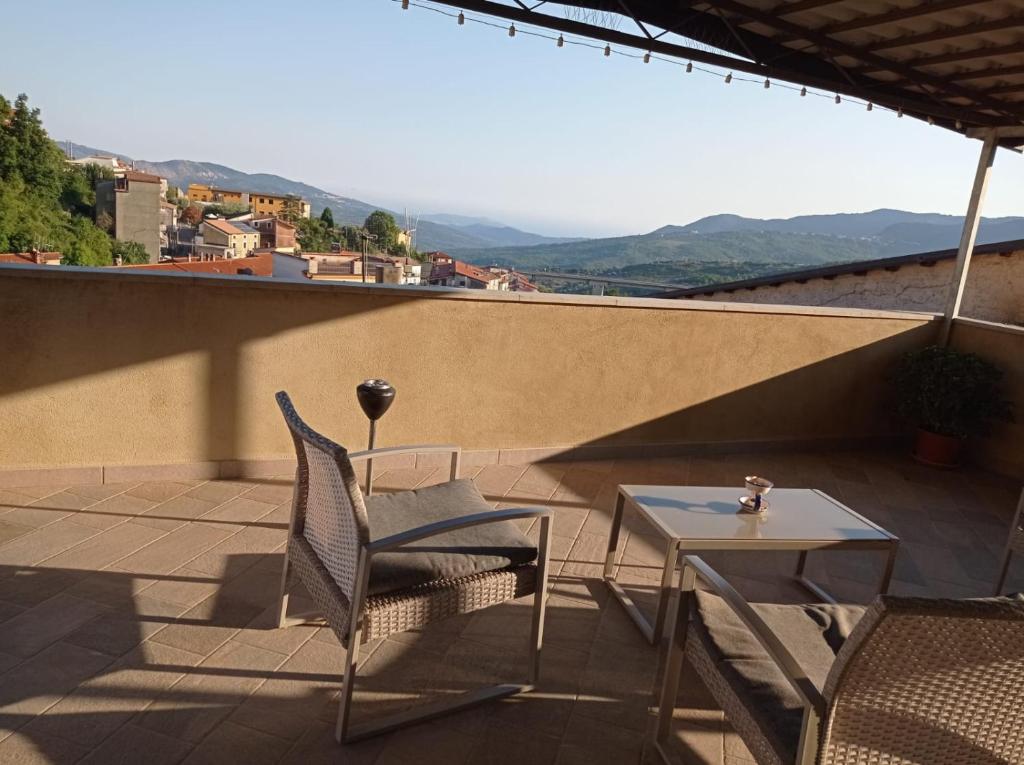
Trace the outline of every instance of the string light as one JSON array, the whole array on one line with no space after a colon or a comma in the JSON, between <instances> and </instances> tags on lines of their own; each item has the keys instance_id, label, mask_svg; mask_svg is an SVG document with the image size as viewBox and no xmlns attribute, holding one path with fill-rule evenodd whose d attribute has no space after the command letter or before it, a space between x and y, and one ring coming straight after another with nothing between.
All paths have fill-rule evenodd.
<instances>
[{"instance_id":1,"label":"string light","mask_svg":"<svg viewBox=\"0 0 1024 765\"><path fill-rule=\"evenodd\" d=\"M528 28L523 34L555 41L558 48L565 47L566 43L599 50L603 49L598 43L587 38L566 40L563 34L559 34L557 38L543 31L532 31ZM424 4L415 0L391 0L400 4L402 10L408 10L410 5L456 19L459 26L465 25L467 18L461 9L457 14ZM470 16L468 20L481 25L499 29L504 29L502 24ZM645 64L650 63L654 53L649 50L640 55L629 53L618 53L630 58L641 58ZM827 98L827 92L810 92L806 86L800 86L799 91L801 97L812 95ZM721 71L698 66L697 70L702 73L722 77ZM853 98L851 103L864 105L869 112L874 110L874 103ZM513 23L507 27L508 37L515 37L518 31ZM734 78L734 73L730 71L724 75L724 84L731 84ZM691 59L685 63L685 73L692 73L695 65ZM603 46L604 57L610 57L613 52L609 43ZM659 61L682 66L683 62L659 57ZM772 84L770 78L763 79L763 89L770 89ZM796 86L783 83L778 87L788 90L797 90ZM738 81L754 83L759 80L741 76ZM902 105L895 110L898 118L905 116ZM842 104L842 96L837 92L834 96L834 103ZM959 119L954 122L957 130L963 130L963 122ZM927 120L930 125L935 125L935 118L928 115ZM894 111L890 108L883 106L883 110Z\"/></svg>"},{"instance_id":2,"label":"string light","mask_svg":"<svg viewBox=\"0 0 1024 765\"><path fill-rule=\"evenodd\" d=\"M961 130L963 126L961 120L957 119L955 123L955 127L957 130Z\"/></svg>"}]
</instances>

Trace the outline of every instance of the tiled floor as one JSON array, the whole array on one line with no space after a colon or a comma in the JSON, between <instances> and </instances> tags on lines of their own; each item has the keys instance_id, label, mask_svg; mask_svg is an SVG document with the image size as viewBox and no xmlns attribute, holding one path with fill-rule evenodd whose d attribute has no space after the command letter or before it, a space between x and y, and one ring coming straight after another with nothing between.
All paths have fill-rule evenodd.
<instances>
[{"instance_id":1,"label":"tiled floor","mask_svg":"<svg viewBox=\"0 0 1024 765\"><path fill-rule=\"evenodd\" d=\"M616 484L622 483L736 484L751 471L770 476L781 486L811 486L825 491L902 537L894 587L896 593L965 596L989 594L1019 485L978 471L934 472L893 453L787 453L659 460L484 467L470 470L482 492L499 505L546 504L556 509L553 577L546 632L542 688L531 694L340 749L331 738L343 653L330 630L313 623L278 631L269 627L289 509L290 480L22 488L0 492L0 763L314 763L634 763L642 761L658 659L598 580ZM530 600L446 621L422 633L402 634L368 646L356 692L357 715L381 713L415 699L523 676ZM700 687L684 678L675 743L680 762L748 764L749 755ZM751 599L794 600L805 596L786 579L795 561L790 554L722 554L707 558ZM818 554L814 574L845 599L869 599L882 562L868 553ZM659 550L640 522L628 519L621 576L645 588L656 582ZM444 480L443 468L387 470L378 478L378 490L404 489ZM1023 564L1010 585L1024 588Z\"/></svg>"}]
</instances>

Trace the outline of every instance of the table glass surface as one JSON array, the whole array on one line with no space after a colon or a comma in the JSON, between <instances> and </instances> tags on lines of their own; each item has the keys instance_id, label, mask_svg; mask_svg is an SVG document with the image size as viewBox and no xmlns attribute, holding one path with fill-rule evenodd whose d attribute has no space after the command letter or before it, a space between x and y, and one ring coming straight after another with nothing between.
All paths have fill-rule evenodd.
<instances>
[{"instance_id":1,"label":"table glass surface","mask_svg":"<svg viewBox=\"0 0 1024 765\"><path fill-rule=\"evenodd\" d=\"M753 514L740 511L739 498L746 493L743 488L678 486L622 485L620 489L646 517L667 536L677 540L713 540L812 541L889 540L889 536L824 495L809 489L775 488L767 495L768 509L764 514Z\"/></svg>"}]
</instances>

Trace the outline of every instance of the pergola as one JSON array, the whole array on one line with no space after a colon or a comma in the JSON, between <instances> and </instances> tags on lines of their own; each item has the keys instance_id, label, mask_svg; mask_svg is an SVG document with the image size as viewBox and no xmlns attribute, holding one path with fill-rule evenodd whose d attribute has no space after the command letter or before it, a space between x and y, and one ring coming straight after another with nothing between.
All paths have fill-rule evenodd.
<instances>
[{"instance_id":1,"label":"pergola","mask_svg":"<svg viewBox=\"0 0 1024 765\"><path fill-rule=\"evenodd\" d=\"M518 0L435 0L457 8L644 51L851 96L983 141L964 225L945 319L944 338L958 314L996 148L1024 148L1024 2L1020 0L856 0L793 0L785 3L772 0Z\"/></svg>"}]
</instances>

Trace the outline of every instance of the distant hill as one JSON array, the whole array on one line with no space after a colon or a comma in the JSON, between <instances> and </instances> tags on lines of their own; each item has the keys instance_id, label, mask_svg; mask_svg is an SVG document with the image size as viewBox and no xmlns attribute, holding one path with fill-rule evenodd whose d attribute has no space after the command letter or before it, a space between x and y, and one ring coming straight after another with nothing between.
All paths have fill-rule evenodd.
<instances>
[{"instance_id":1,"label":"distant hill","mask_svg":"<svg viewBox=\"0 0 1024 765\"><path fill-rule=\"evenodd\" d=\"M686 261L691 263L732 262L776 264L799 267L853 261L957 247L963 218L947 215L913 213L895 210L878 210L865 213L802 216L786 219L755 219L732 215L715 215L680 226L670 225L642 235L513 248L461 249L454 254L476 263L500 263L527 268L564 268L592 270L614 269L637 264ZM980 227L978 243L993 242L1024 238L1024 217L984 219Z\"/></svg>"},{"instance_id":2,"label":"distant hill","mask_svg":"<svg viewBox=\"0 0 1024 765\"><path fill-rule=\"evenodd\" d=\"M326 207L330 207L335 221L340 224L361 225L371 212L385 207L338 195L307 184L271 174L247 173L220 164L187 160L150 161L135 159L137 170L157 174L168 179L169 183L185 189L192 182L256 192L299 195L309 201L314 215L318 215ZM459 248L485 249L491 247L566 241L521 231L494 221L455 215L422 216L417 226L416 243L419 250L447 250ZM74 148L75 156L98 154L118 157L127 162L133 161L131 157L75 143ZM398 221L403 217L392 211Z\"/></svg>"}]
</instances>

